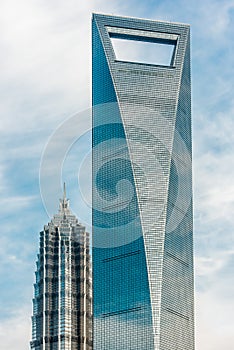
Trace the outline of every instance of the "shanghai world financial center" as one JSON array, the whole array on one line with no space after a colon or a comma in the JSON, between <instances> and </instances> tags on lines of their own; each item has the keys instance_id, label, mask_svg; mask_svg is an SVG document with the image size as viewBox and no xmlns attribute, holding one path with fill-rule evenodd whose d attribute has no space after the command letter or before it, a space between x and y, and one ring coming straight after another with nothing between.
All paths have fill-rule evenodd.
<instances>
[{"instance_id":1,"label":"shanghai world financial center","mask_svg":"<svg viewBox=\"0 0 234 350\"><path fill-rule=\"evenodd\" d=\"M91 289L91 275L89 254L84 258L87 247L73 239L74 233L80 233L86 243L88 235L69 210L67 200L64 195L59 213L41 234L40 252L37 265L34 305L32 349L58 350L62 349L129 350L194 350L194 283L193 250L192 163L190 54L190 25L94 14L92 20L92 104L93 108L92 145L92 259L93 293ZM50 278L45 279L40 262L51 258L52 247L54 254L53 259L54 271L49 268ZM51 310L53 302L58 306ZM85 278L84 271L90 271ZM93 294L93 308L90 302ZM93 328L91 321L93 311Z\"/></svg>"},{"instance_id":2,"label":"shanghai world financial center","mask_svg":"<svg viewBox=\"0 0 234 350\"><path fill-rule=\"evenodd\" d=\"M94 14L92 22L93 48L92 76L93 92L93 133L92 137L93 157L93 298L94 350L194 350L194 292L193 257L192 179L190 50L190 25ZM138 56L133 56L133 44ZM152 55L156 48L160 52Z\"/></svg>"}]
</instances>

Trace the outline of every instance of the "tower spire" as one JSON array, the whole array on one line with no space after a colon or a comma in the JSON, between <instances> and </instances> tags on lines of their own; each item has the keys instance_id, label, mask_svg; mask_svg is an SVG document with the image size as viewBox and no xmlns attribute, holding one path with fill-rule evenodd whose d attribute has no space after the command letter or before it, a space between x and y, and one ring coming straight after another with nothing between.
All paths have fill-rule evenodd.
<instances>
[{"instance_id":1,"label":"tower spire","mask_svg":"<svg viewBox=\"0 0 234 350\"><path fill-rule=\"evenodd\" d=\"M63 192L63 200L67 199L66 198L66 185L64 181Z\"/></svg>"},{"instance_id":2,"label":"tower spire","mask_svg":"<svg viewBox=\"0 0 234 350\"><path fill-rule=\"evenodd\" d=\"M70 213L69 208L69 201L66 196L66 185L64 181L63 188L63 196L61 200L60 198L60 205L59 212L63 214L64 215L68 214Z\"/></svg>"}]
</instances>

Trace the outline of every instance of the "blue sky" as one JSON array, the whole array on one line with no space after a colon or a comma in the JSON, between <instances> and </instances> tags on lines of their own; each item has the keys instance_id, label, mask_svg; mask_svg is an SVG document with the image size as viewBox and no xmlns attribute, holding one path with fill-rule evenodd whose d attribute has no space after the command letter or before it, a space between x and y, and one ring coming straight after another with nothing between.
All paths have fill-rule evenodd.
<instances>
[{"instance_id":1,"label":"blue sky","mask_svg":"<svg viewBox=\"0 0 234 350\"><path fill-rule=\"evenodd\" d=\"M0 326L1 348L5 350L28 349L31 330L30 320L36 255L38 248L38 234L49 219L40 197L39 174L41 157L51 135L69 117L84 110L90 109L91 93L91 13L95 12L154 19L190 23L192 32L192 80L193 114L194 192L195 241L197 350L229 350L234 341L233 329L234 323L231 311L234 307L234 223L233 219L234 201L233 131L234 127L233 66L234 0L166 0L162 1L116 0L111 1L101 0L83 2L72 0L34 0L1 0L0 11L0 35L1 63L0 102L1 116L0 130L1 136L0 177L1 201L0 270ZM61 178L67 181L68 193L75 210L83 223L88 220L83 207L78 211L77 171L69 172L75 152L67 157ZM78 153L87 152L88 138L81 140ZM56 208L61 194L55 192L52 207Z\"/></svg>"}]
</instances>

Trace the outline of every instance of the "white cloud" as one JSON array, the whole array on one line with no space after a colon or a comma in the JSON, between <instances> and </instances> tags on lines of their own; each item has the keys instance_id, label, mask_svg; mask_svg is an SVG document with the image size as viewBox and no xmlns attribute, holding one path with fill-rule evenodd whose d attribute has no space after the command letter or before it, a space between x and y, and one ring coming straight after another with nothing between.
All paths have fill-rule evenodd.
<instances>
[{"instance_id":1,"label":"white cloud","mask_svg":"<svg viewBox=\"0 0 234 350\"><path fill-rule=\"evenodd\" d=\"M220 1L201 1L198 8L202 18L197 18L198 24L202 22L205 24L205 28L203 27L206 35L207 35L215 41L220 40L225 44L226 40L225 39L224 34L228 34L229 27L231 24L231 12L234 8L234 0L228 0L223 1L221 7Z\"/></svg>"},{"instance_id":2,"label":"white cloud","mask_svg":"<svg viewBox=\"0 0 234 350\"><path fill-rule=\"evenodd\" d=\"M234 337L233 330L234 324L232 315L232 311L234 308L234 302L233 298L221 298L213 293L211 290L204 293L197 293L196 298L196 338L197 350L227 350L231 349L234 342ZM218 280L217 283L221 283Z\"/></svg>"},{"instance_id":3,"label":"white cloud","mask_svg":"<svg viewBox=\"0 0 234 350\"><path fill-rule=\"evenodd\" d=\"M9 211L9 209L12 210L21 210L27 208L25 207L29 207L32 202L37 198L39 197L35 196L14 196L12 197L3 198L1 199L2 209L2 214L5 210Z\"/></svg>"},{"instance_id":4,"label":"white cloud","mask_svg":"<svg viewBox=\"0 0 234 350\"><path fill-rule=\"evenodd\" d=\"M31 310L27 307L15 311L13 315L11 315L8 319L4 320L5 319L0 319L0 330L1 344L1 348L5 350L16 349L29 349L29 342L31 337L30 330L30 323L31 325L30 316Z\"/></svg>"},{"instance_id":5,"label":"white cloud","mask_svg":"<svg viewBox=\"0 0 234 350\"><path fill-rule=\"evenodd\" d=\"M1 16L3 29L0 43L3 54L2 85L4 100L4 110L2 128L11 132L16 128L21 129L23 123L27 123L25 129L44 125L55 121L60 112L69 113L76 110L79 106L86 107L89 102L90 88L90 24L90 4L82 5L74 1L68 5L64 2L57 3L54 7L48 5L44 2L33 2L25 0L20 3L16 1L4 2L3 11Z\"/></svg>"},{"instance_id":6,"label":"white cloud","mask_svg":"<svg viewBox=\"0 0 234 350\"><path fill-rule=\"evenodd\" d=\"M225 260L220 258L218 260L217 257L197 257L195 261L196 261L195 266L196 264L196 275L199 276L210 276L216 273L221 270L224 266L225 264Z\"/></svg>"}]
</instances>

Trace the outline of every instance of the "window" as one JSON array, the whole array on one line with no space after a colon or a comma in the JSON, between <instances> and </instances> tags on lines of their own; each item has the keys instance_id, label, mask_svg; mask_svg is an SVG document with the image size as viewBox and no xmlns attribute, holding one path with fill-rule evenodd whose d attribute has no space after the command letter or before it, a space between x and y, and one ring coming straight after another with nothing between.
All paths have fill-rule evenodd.
<instances>
[{"instance_id":1,"label":"window","mask_svg":"<svg viewBox=\"0 0 234 350\"><path fill-rule=\"evenodd\" d=\"M112 38L112 43L117 60L122 61L140 63L151 64L163 66L172 66L173 64L172 59L175 45L161 43L140 41L116 38Z\"/></svg>"}]
</instances>

